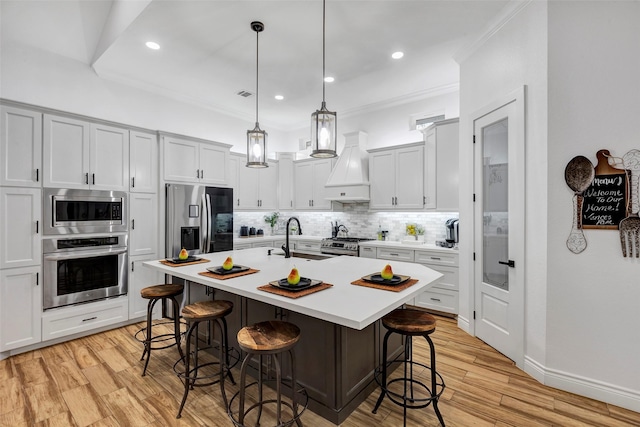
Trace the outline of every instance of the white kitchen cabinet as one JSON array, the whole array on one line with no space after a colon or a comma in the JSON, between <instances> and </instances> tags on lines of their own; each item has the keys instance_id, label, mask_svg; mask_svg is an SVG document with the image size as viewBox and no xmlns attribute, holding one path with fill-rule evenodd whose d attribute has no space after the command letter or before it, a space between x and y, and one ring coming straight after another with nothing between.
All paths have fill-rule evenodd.
<instances>
[{"instance_id":1,"label":"white kitchen cabinet","mask_svg":"<svg viewBox=\"0 0 640 427\"><path fill-rule=\"evenodd\" d=\"M334 162L330 159L307 159L294 162L294 205L296 210L330 210L332 206L330 201L326 199L326 195L325 184L330 174Z\"/></svg>"},{"instance_id":2,"label":"white kitchen cabinet","mask_svg":"<svg viewBox=\"0 0 640 427\"><path fill-rule=\"evenodd\" d=\"M129 254L133 256L157 253L158 237L157 220L158 212L157 195L149 193L131 193L130 198L130 229Z\"/></svg>"},{"instance_id":3,"label":"white kitchen cabinet","mask_svg":"<svg viewBox=\"0 0 640 427\"><path fill-rule=\"evenodd\" d=\"M1 116L0 129L3 129L0 133L0 185L5 186L34 187L41 187L42 177L42 113L3 105L0 109Z\"/></svg>"},{"instance_id":4,"label":"white kitchen cabinet","mask_svg":"<svg viewBox=\"0 0 640 427\"><path fill-rule=\"evenodd\" d=\"M33 188L3 187L0 191L1 210L0 221L0 269L41 265L42 256L41 243L42 223L41 190Z\"/></svg>"},{"instance_id":5,"label":"white kitchen cabinet","mask_svg":"<svg viewBox=\"0 0 640 427\"><path fill-rule=\"evenodd\" d=\"M457 212L459 208L458 190L459 186L459 118L436 122L424 131L425 145L425 171L424 180L425 196L425 209L447 212Z\"/></svg>"},{"instance_id":6,"label":"white kitchen cabinet","mask_svg":"<svg viewBox=\"0 0 640 427\"><path fill-rule=\"evenodd\" d=\"M163 176L166 181L172 181L224 186L228 186L228 170L227 163L229 156L229 146L224 144L217 144L210 142L201 142L167 135L163 135L164 159Z\"/></svg>"},{"instance_id":7,"label":"white kitchen cabinet","mask_svg":"<svg viewBox=\"0 0 640 427\"><path fill-rule=\"evenodd\" d=\"M22 347L40 342L42 337L41 331L42 298L40 266L29 267L0 270L0 352Z\"/></svg>"},{"instance_id":8,"label":"white kitchen cabinet","mask_svg":"<svg viewBox=\"0 0 640 427\"><path fill-rule=\"evenodd\" d=\"M415 143L389 148L369 150L370 194L370 209L389 210L416 209L422 209L424 205L424 180L423 176L424 162L424 143Z\"/></svg>"},{"instance_id":9,"label":"white kitchen cabinet","mask_svg":"<svg viewBox=\"0 0 640 427\"><path fill-rule=\"evenodd\" d=\"M315 240L311 240L297 239L295 243L295 250L297 251L304 252L321 253L321 241Z\"/></svg>"},{"instance_id":10,"label":"white kitchen cabinet","mask_svg":"<svg viewBox=\"0 0 640 427\"><path fill-rule=\"evenodd\" d=\"M228 160L227 166L228 172L228 177L227 186L233 189L234 199L234 205L238 204L237 199L239 185L239 174L240 168L245 167L246 161L246 155L242 155L238 153L230 153Z\"/></svg>"},{"instance_id":11,"label":"white kitchen cabinet","mask_svg":"<svg viewBox=\"0 0 640 427\"><path fill-rule=\"evenodd\" d=\"M158 189L158 146L157 137L155 134L136 131L130 131L130 192L134 193L157 193Z\"/></svg>"},{"instance_id":12,"label":"white kitchen cabinet","mask_svg":"<svg viewBox=\"0 0 640 427\"><path fill-rule=\"evenodd\" d=\"M377 251L375 247L366 247L360 246L359 249L359 256L362 257L376 259L377 257Z\"/></svg>"},{"instance_id":13,"label":"white kitchen cabinet","mask_svg":"<svg viewBox=\"0 0 640 427\"><path fill-rule=\"evenodd\" d=\"M265 168L250 168L243 166L239 168L238 177L238 189L235 195L236 200L236 204L235 208L239 210L278 210L277 198L278 181L278 164L274 162L268 162L269 167Z\"/></svg>"},{"instance_id":14,"label":"white kitchen cabinet","mask_svg":"<svg viewBox=\"0 0 640 427\"><path fill-rule=\"evenodd\" d=\"M413 250L394 248L377 248L377 258L380 259L391 260L395 260L407 262L414 262L414 252Z\"/></svg>"},{"instance_id":15,"label":"white kitchen cabinet","mask_svg":"<svg viewBox=\"0 0 640 427\"><path fill-rule=\"evenodd\" d=\"M90 189L114 191L129 191L129 130L100 124L94 124L74 119L44 114L43 130L44 187Z\"/></svg>"},{"instance_id":16,"label":"white kitchen cabinet","mask_svg":"<svg viewBox=\"0 0 640 427\"><path fill-rule=\"evenodd\" d=\"M146 317L147 307L149 300L141 297L139 292L145 287L157 285L163 283L163 279L160 278L160 274L153 269L142 266L142 262L151 261L157 259L157 256L154 252L153 254L138 256L133 256L129 258L129 276L128 287L129 319L134 319ZM153 317L158 318L161 313L161 303L157 303L154 309Z\"/></svg>"},{"instance_id":17,"label":"white kitchen cabinet","mask_svg":"<svg viewBox=\"0 0 640 427\"><path fill-rule=\"evenodd\" d=\"M294 153L278 153L278 176L277 180L278 186L278 210L282 211L291 210L293 209L294 194L294 171L293 167Z\"/></svg>"}]
</instances>

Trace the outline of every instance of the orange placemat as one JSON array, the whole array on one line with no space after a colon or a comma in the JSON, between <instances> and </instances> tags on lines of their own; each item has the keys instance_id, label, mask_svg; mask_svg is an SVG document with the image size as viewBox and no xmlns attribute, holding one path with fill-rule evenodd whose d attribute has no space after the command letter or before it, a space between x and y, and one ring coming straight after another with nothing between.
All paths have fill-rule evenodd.
<instances>
[{"instance_id":1,"label":"orange placemat","mask_svg":"<svg viewBox=\"0 0 640 427\"><path fill-rule=\"evenodd\" d=\"M374 283L370 282L360 279L351 282L351 284L355 285L373 288L385 290L397 292L404 290L413 285L419 281L416 279L410 279L403 283L398 285L393 285L393 286Z\"/></svg>"},{"instance_id":2,"label":"orange placemat","mask_svg":"<svg viewBox=\"0 0 640 427\"><path fill-rule=\"evenodd\" d=\"M242 271L237 273L229 274L217 274L209 271L201 272L197 274L216 279L223 280L256 273L260 271L261 270L254 269L250 269L248 270Z\"/></svg>"},{"instance_id":3,"label":"orange placemat","mask_svg":"<svg viewBox=\"0 0 640 427\"><path fill-rule=\"evenodd\" d=\"M269 284L263 285L258 287L257 289L267 292L291 298L295 299L300 297L324 290L334 286L328 283L322 283L312 287L305 290L299 291L291 291L273 286Z\"/></svg>"},{"instance_id":4,"label":"orange placemat","mask_svg":"<svg viewBox=\"0 0 640 427\"><path fill-rule=\"evenodd\" d=\"M210 260L202 258L200 259L195 261L182 263L174 263L170 261L164 260L160 260L159 262L164 265L172 267L179 267L198 264L202 263L206 263L210 262Z\"/></svg>"}]
</instances>

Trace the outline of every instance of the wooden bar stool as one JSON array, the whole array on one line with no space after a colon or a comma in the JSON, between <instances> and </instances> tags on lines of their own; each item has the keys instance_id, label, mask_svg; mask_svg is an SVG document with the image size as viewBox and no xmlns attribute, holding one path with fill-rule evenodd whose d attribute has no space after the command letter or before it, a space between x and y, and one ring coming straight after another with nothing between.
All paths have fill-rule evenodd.
<instances>
[{"instance_id":1,"label":"wooden bar stool","mask_svg":"<svg viewBox=\"0 0 640 427\"><path fill-rule=\"evenodd\" d=\"M179 307L176 297L183 293L184 286L180 284L162 284L143 288L140 292L142 298L149 300L147 308L147 322L146 326L137 331L135 335L136 339L144 344L144 350L140 360L142 360L147 356L143 370L142 376L146 376L146 371L149 363L151 350L158 350L168 348L175 345L177 346L180 356L184 357L180 343L180 338L181 334L180 330ZM173 333L166 333L155 336L152 335L152 315L153 309L157 302L163 300L171 300L173 304L173 321L156 323L156 326L160 325L173 323L174 327ZM159 346L154 347L153 343L164 343ZM173 342L166 344L164 342L170 340Z\"/></svg>"},{"instance_id":2,"label":"wooden bar stool","mask_svg":"<svg viewBox=\"0 0 640 427\"><path fill-rule=\"evenodd\" d=\"M227 323L225 318L233 309L233 303L225 300L210 300L198 302L185 306L182 311L182 317L190 324L186 334L186 357L184 354L174 365L174 371L183 381L185 387L181 404L176 418L180 419L189 391L195 387L203 387L219 383L225 409L228 405L223 381L228 377L233 385L235 382L231 374L231 369L238 361L239 357L235 357L235 364L231 366L230 361L227 332ZM198 327L201 322L212 322L220 329L219 355L217 361L199 363L199 352L212 347L199 347ZM214 365L218 365L218 369L212 373L205 368ZM177 367L184 365L184 372ZM192 351L192 341L196 341ZM193 366L190 365L193 357Z\"/></svg>"},{"instance_id":3,"label":"wooden bar stool","mask_svg":"<svg viewBox=\"0 0 640 427\"><path fill-rule=\"evenodd\" d=\"M241 366L239 391L232 398L229 404L228 413L235 426L244 427L245 417L257 407L258 411L256 425L260 425L260 418L265 404L276 404L276 427L288 426L295 422L298 426L302 427L300 417L308 405L308 396L305 389L301 387L297 391L295 354L293 348L300 338L300 329L292 323L281 321L265 321L242 328L237 335L239 347L247 354ZM289 385L291 392L291 403L282 401L281 387L283 382L279 355L286 352L290 355L291 367L291 380ZM258 355L258 373L256 382L246 385L246 373L249 362L254 355ZM276 378L270 380L267 367L267 378L263 380L263 359L265 355L274 360ZM257 384L258 400L245 411L246 390ZM275 399L265 399L263 392L263 383L275 381ZM292 410L291 418L282 421L282 405L288 406ZM295 394L302 394L305 398L302 411L298 412L299 403ZM239 398L237 417L234 416L233 403L238 396Z\"/></svg>"},{"instance_id":4,"label":"wooden bar stool","mask_svg":"<svg viewBox=\"0 0 640 427\"><path fill-rule=\"evenodd\" d=\"M383 360L381 368L377 369L375 378L382 391L372 412L376 413L386 394L393 403L403 407L403 414L404 426L406 426L407 409L417 409L426 407L432 404L439 421L443 427L445 424L437 405L440 396L444 390L445 386L443 378L436 370L435 347L429 335L436 330L436 320L434 316L420 310L406 308L395 310L382 318L382 323L388 330L384 336L383 347ZM387 356L388 338L393 332L406 336L404 356L387 363ZM413 336L423 336L429 344L430 350L430 366L413 360L412 349L412 342ZM424 368L430 372L430 386L414 378L413 371L414 365ZM387 375L387 367L396 362L402 364L404 369L401 377L388 380ZM392 386L399 382L402 386L402 390L398 390Z\"/></svg>"}]
</instances>

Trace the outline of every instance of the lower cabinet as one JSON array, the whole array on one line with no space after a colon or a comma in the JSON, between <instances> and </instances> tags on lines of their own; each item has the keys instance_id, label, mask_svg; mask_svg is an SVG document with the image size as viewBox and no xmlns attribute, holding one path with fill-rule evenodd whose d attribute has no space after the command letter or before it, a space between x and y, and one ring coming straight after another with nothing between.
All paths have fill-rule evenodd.
<instances>
[{"instance_id":1,"label":"lower cabinet","mask_svg":"<svg viewBox=\"0 0 640 427\"><path fill-rule=\"evenodd\" d=\"M153 254L152 255L132 256L129 259L128 291L129 303L129 319L146 318L147 311L147 307L149 300L145 299L140 296L140 291L146 287L163 283L163 279L160 278L160 274L153 269L144 267L142 263L146 261L151 261L157 259L157 255ZM155 303L153 318L159 318L161 311L161 303Z\"/></svg>"},{"instance_id":2,"label":"lower cabinet","mask_svg":"<svg viewBox=\"0 0 640 427\"><path fill-rule=\"evenodd\" d=\"M56 309L44 312L42 315L42 337L43 341L54 339L126 321L128 320L128 296L123 296L96 302L84 304Z\"/></svg>"},{"instance_id":3,"label":"lower cabinet","mask_svg":"<svg viewBox=\"0 0 640 427\"><path fill-rule=\"evenodd\" d=\"M42 338L41 330L42 296L40 266L15 268L0 270L0 351L10 350L40 342Z\"/></svg>"}]
</instances>

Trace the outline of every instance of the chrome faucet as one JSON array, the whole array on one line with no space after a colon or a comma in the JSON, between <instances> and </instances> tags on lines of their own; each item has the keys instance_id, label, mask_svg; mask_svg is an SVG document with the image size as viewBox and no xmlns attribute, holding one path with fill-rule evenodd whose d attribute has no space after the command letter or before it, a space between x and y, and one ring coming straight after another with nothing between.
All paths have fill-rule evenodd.
<instances>
[{"instance_id":1,"label":"chrome faucet","mask_svg":"<svg viewBox=\"0 0 640 427\"><path fill-rule=\"evenodd\" d=\"M287 220L286 225L286 241L284 245L282 245L282 250L284 251L285 257L286 258L291 258L289 242L290 226L290 222L294 219L298 226L298 234L302 236L302 232L300 223L297 217L291 217Z\"/></svg>"}]
</instances>

